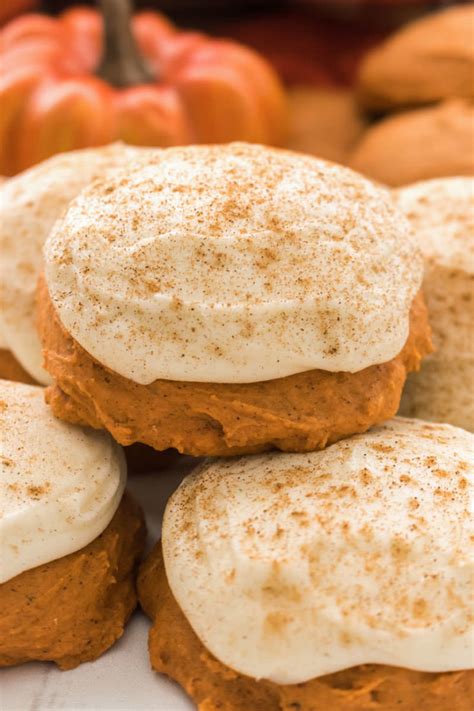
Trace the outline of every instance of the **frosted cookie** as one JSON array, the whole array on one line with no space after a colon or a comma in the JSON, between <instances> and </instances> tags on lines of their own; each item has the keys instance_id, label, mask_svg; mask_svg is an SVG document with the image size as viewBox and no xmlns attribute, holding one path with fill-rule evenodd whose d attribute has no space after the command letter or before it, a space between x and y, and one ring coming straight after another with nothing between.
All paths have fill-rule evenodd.
<instances>
[{"instance_id":1,"label":"frosted cookie","mask_svg":"<svg viewBox=\"0 0 474 711\"><path fill-rule=\"evenodd\" d=\"M371 432L336 443L323 451L306 454L272 454L206 462L184 481L167 504L161 542L141 567L138 584L140 603L154 622L148 639L152 668L177 680L201 709L281 711L327 709L334 711L398 710L471 711L473 681L472 606L474 567L471 512L474 459L474 436L455 427L396 418Z\"/></svg>"},{"instance_id":2,"label":"frosted cookie","mask_svg":"<svg viewBox=\"0 0 474 711\"><path fill-rule=\"evenodd\" d=\"M144 153L144 149L128 147L123 144L114 144L109 146L75 151L57 155L4 182L0 186L0 354L0 378L47 384L49 377L42 367L41 348L35 328L35 292L38 278L42 268L42 250L44 242L56 220L60 217L70 201L95 178L110 170L125 166Z\"/></svg>"},{"instance_id":3,"label":"frosted cookie","mask_svg":"<svg viewBox=\"0 0 474 711\"><path fill-rule=\"evenodd\" d=\"M458 100L451 100L432 106L394 114L369 127L355 147L348 159L348 163L352 168L377 181L393 186L403 186L414 182L438 177L474 174L474 142L473 137L474 115L474 104Z\"/></svg>"},{"instance_id":4,"label":"frosted cookie","mask_svg":"<svg viewBox=\"0 0 474 711\"><path fill-rule=\"evenodd\" d=\"M381 110L425 104L456 97L474 100L474 7L471 3L464 6L450 8L441 12L430 14L403 27L368 54L359 69L358 90L361 101L370 109Z\"/></svg>"},{"instance_id":5,"label":"frosted cookie","mask_svg":"<svg viewBox=\"0 0 474 711\"><path fill-rule=\"evenodd\" d=\"M118 144L82 150L57 155L7 181L0 189L0 368L0 378L31 384L51 382L42 365L41 347L36 328L36 310L35 295L38 278L42 268L42 250L44 242L55 221L84 186L107 171L130 164L147 150ZM161 468L167 459L143 446L136 446L125 450L130 473Z\"/></svg>"},{"instance_id":6,"label":"frosted cookie","mask_svg":"<svg viewBox=\"0 0 474 711\"><path fill-rule=\"evenodd\" d=\"M38 291L39 323L46 368L56 382L46 395L56 415L66 420L108 429L120 443L142 442L160 450L172 447L192 455L223 455L261 451L275 447L285 450L313 450L379 422L395 414L407 372L418 368L421 358L431 349L430 332L421 295L422 259L410 241L408 221L394 207L389 193L347 169L308 156L251 145L173 148L145 158L130 171L96 182L82 192L56 225L45 245L45 276Z\"/></svg>"},{"instance_id":7,"label":"frosted cookie","mask_svg":"<svg viewBox=\"0 0 474 711\"><path fill-rule=\"evenodd\" d=\"M100 656L122 635L125 625L136 604L135 569L144 544L145 529L142 515L138 507L124 491L126 478L125 462L121 450L108 435L72 426L55 419L44 401L44 393L41 388L0 380L0 559L0 667L36 660L53 661L62 669L69 669Z\"/></svg>"},{"instance_id":8,"label":"frosted cookie","mask_svg":"<svg viewBox=\"0 0 474 711\"><path fill-rule=\"evenodd\" d=\"M448 422L474 432L474 178L459 177L434 180L415 184L394 192L395 199L412 224L417 243L425 258L425 272L423 288L428 307L435 351L424 362L420 373L409 377L402 399L401 413L434 421Z\"/></svg>"}]
</instances>

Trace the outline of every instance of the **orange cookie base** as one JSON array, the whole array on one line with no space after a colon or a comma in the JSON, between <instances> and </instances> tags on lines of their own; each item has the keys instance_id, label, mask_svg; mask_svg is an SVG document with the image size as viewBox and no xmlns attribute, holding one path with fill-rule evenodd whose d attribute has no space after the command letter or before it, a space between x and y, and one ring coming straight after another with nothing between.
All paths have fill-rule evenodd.
<instances>
[{"instance_id":1,"label":"orange cookie base","mask_svg":"<svg viewBox=\"0 0 474 711\"><path fill-rule=\"evenodd\" d=\"M161 450L172 447L183 453L199 456L221 456L261 452L275 448L287 451L313 451L352 434L366 431L369 427L396 415L407 372L418 369L422 357L431 351L431 334L423 298L420 294L412 304L410 334L402 352L388 363L373 366L354 374L342 372L336 373L314 370L271 381L243 384L216 384L157 380L149 385L140 385L111 371L92 358L63 328L53 307L43 279L39 289L38 325L43 344L45 366L57 383L47 391L47 399L57 417L71 422L108 430L119 443L126 445L139 441Z\"/></svg>"},{"instance_id":2,"label":"orange cookie base","mask_svg":"<svg viewBox=\"0 0 474 711\"><path fill-rule=\"evenodd\" d=\"M161 551L161 545L157 545L141 568L138 581L139 601L153 623L149 637L149 650L152 667L157 671L167 675L179 683L196 703L200 711L311 711L452 711L471 711L474 688L474 672L470 671L437 674L420 672L382 665L362 665L337 673L321 677L302 684L282 686L269 682L253 680L234 671L222 664L206 650L193 631L173 597L166 578Z\"/></svg>"},{"instance_id":3,"label":"orange cookie base","mask_svg":"<svg viewBox=\"0 0 474 711\"><path fill-rule=\"evenodd\" d=\"M102 534L83 549L59 559L24 572L0 585L0 666L8 666L35 660L54 661L62 670L71 669L84 662L96 659L121 637L126 623L136 605L135 572L145 541L145 525L140 509L126 493L115 515Z\"/></svg>"},{"instance_id":4,"label":"orange cookie base","mask_svg":"<svg viewBox=\"0 0 474 711\"><path fill-rule=\"evenodd\" d=\"M16 359L10 350L4 349L0 349L0 379L1 379L28 384L37 384L35 380L27 373Z\"/></svg>"},{"instance_id":5,"label":"orange cookie base","mask_svg":"<svg viewBox=\"0 0 474 711\"><path fill-rule=\"evenodd\" d=\"M158 452L152 448L142 444L136 443L124 449L129 474L150 472L162 469L170 465L177 458L178 454L174 449L167 452ZM27 373L9 350L4 349L0 349L0 379L35 385L41 385Z\"/></svg>"}]
</instances>

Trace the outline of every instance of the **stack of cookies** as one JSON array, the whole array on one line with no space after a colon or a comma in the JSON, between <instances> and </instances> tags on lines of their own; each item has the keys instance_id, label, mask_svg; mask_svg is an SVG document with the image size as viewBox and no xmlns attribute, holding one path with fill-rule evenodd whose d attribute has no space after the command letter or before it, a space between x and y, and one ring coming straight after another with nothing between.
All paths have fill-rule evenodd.
<instances>
[{"instance_id":1,"label":"stack of cookies","mask_svg":"<svg viewBox=\"0 0 474 711\"><path fill-rule=\"evenodd\" d=\"M9 181L2 189L5 215L1 238L9 260L2 282L4 357L47 388L2 382L0 415L9 433L4 442L4 539L7 564L0 591L5 622L0 639L0 664L9 665L33 659L53 660L64 669L98 657L120 636L137 597L152 621L149 645L152 668L178 681L202 711L414 711L470 711L472 698L472 534L469 505L472 494L474 435L450 424L396 417L407 376L411 374L404 407L419 418L440 419L438 382L448 382L450 341L467 343L468 284L471 267L459 256L474 244L467 221L469 189L463 179L411 187L394 194L349 169L305 155L246 144L129 151L119 146L91 152L98 165L81 186L71 178L84 153L64 155ZM119 446L136 444L205 458L172 495L165 512L162 538L143 563L133 586L144 539L144 520L125 489L125 464ZM439 355L434 355L424 289L433 308ZM463 379L473 374L467 345L458 355ZM435 272L457 283L443 302ZM448 193L456 197L456 216L445 204ZM35 231L36 210L44 215L44 229ZM456 423L469 427L469 411ZM459 318L446 327L454 307Z\"/></svg>"},{"instance_id":2,"label":"stack of cookies","mask_svg":"<svg viewBox=\"0 0 474 711\"><path fill-rule=\"evenodd\" d=\"M367 55L361 66L357 90L359 102L369 114L378 115L379 119L365 132L348 159L352 167L374 179L389 185L398 186L435 177L474 175L474 3L467 3L425 17L404 27Z\"/></svg>"}]
</instances>

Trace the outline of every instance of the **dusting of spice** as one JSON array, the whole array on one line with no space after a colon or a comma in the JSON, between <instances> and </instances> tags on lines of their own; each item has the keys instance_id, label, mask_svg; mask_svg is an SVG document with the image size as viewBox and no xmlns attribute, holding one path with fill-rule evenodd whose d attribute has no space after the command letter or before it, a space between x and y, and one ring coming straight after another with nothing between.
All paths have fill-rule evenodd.
<instances>
[{"instance_id":1,"label":"dusting of spice","mask_svg":"<svg viewBox=\"0 0 474 711\"><path fill-rule=\"evenodd\" d=\"M108 146L62 153L38 164L3 183L0 187L0 200L2 211L0 226L0 348L9 349L35 381L46 384L51 381L42 367L41 347L36 335L35 322L35 287L42 268L42 253L43 245L54 223L62 214L71 200L94 179L117 167L122 167L143 154L146 150L117 143Z\"/></svg>"},{"instance_id":2,"label":"dusting of spice","mask_svg":"<svg viewBox=\"0 0 474 711\"><path fill-rule=\"evenodd\" d=\"M107 434L70 425L56 419L45 404L43 388L0 380L0 401L4 404L0 409L0 520L0 583L37 566L57 559L84 547L102 533L112 518L120 502L125 484L125 466L121 450Z\"/></svg>"},{"instance_id":3,"label":"dusting of spice","mask_svg":"<svg viewBox=\"0 0 474 711\"><path fill-rule=\"evenodd\" d=\"M188 477L171 498L165 514L162 538L166 575L174 596L203 645L224 664L254 679L268 679L279 684L294 684L369 662L437 673L472 667L472 591L474 587L473 533L474 435L447 425L397 418L362 435L338 442L322 451L303 454L275 454L207 461Z\"/></svg>"},{"instance_id":4,"label":"dusting of spice","mask_svg":"<svg viewBox=\"0 0 474 711\"><path fill-rule=\"evenodd\" d=\"M353 372L390 360L400 352L408 337L410 308L422 280L422 260L409 238L408 222L395 208L388 192L344 167L296 153L247 144L171 148L145 157L124 171L94 182L79 195L53 230L45 246L45 275L51 299L64 327L87 352L111 370L137 383L148 384L157 379L206 382L242 383L270 380L313 369Z\"/></svg>"}]
</instances>

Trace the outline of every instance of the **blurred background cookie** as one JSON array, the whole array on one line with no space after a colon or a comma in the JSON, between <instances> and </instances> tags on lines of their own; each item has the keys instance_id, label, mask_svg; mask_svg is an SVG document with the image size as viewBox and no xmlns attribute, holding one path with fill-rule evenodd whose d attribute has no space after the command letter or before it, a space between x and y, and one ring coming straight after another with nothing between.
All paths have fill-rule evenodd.
<instances>
[{"instance_id":1,"label":"blurred background cookie","mask_svg":"<svg viewBox=\"0 0 474 711\"><path fill-rule=\"evenodd\" d=\"M349 156L348 163L352 168L373 179L392 186L400 186L436 177L474 174L474 103L457 100L451 100L430 106L391 115L369 126Z\"/></svg>"},{"instance_id":2,"label":"blurred background cookie","mask_svg":"<svg viewBox=\"0 0 474 711\"><path fill-rule=\"evenodd\" d=\"M405 26L368 54L361 64L358 82L358 96L363 105L370 110L385 111L402 107L422 105L457 97L474 100L474 5L470 3L463 6L450 8L438 13L430 14Z\"/></svg>"},{"instance_id":3,"label":"blurred background cookie","mask_svg":"<svg viewBox=\"0 0 474 711\"><path fill-rule=\"evenodd\" d=\"M348 89L333 87L321 88L306 86L298 86L289 90L289 124L288 147L293 150L311 154L340 163L345 163L352 148L361 135L367 123L356 102L353 92Z\"/></svg>"},{"instance_id":4,"label":"blurred background cookie","mask_svg":"<svg viewBox=\"0 0 474 711\"><path fill-rule=\"evenodd\" d=\"M366 175L389 185L397 186L437 177L474 174L474 4L469 4L429 15L402 28L378 47L371 51L360 66L356 91L360 104L368 111L397 111L370 125L349 157L349 164Z\"/></svg>"},{"instance_id":5,"label":"blurred background cookie","mask_svg":"<svg viewBox=\"0 0 474 711\"><path fill-rule=\"evenodd\" d=\"M425 258L425 271L423 290L427 302L435 350L424 362L419 373L409 376L402 400L400 412L406 415L453 424L474 432L474 178L448 178L419 183L394 192L395 199L413 225L415 239Z\"/></svg>"}]
</instances>

